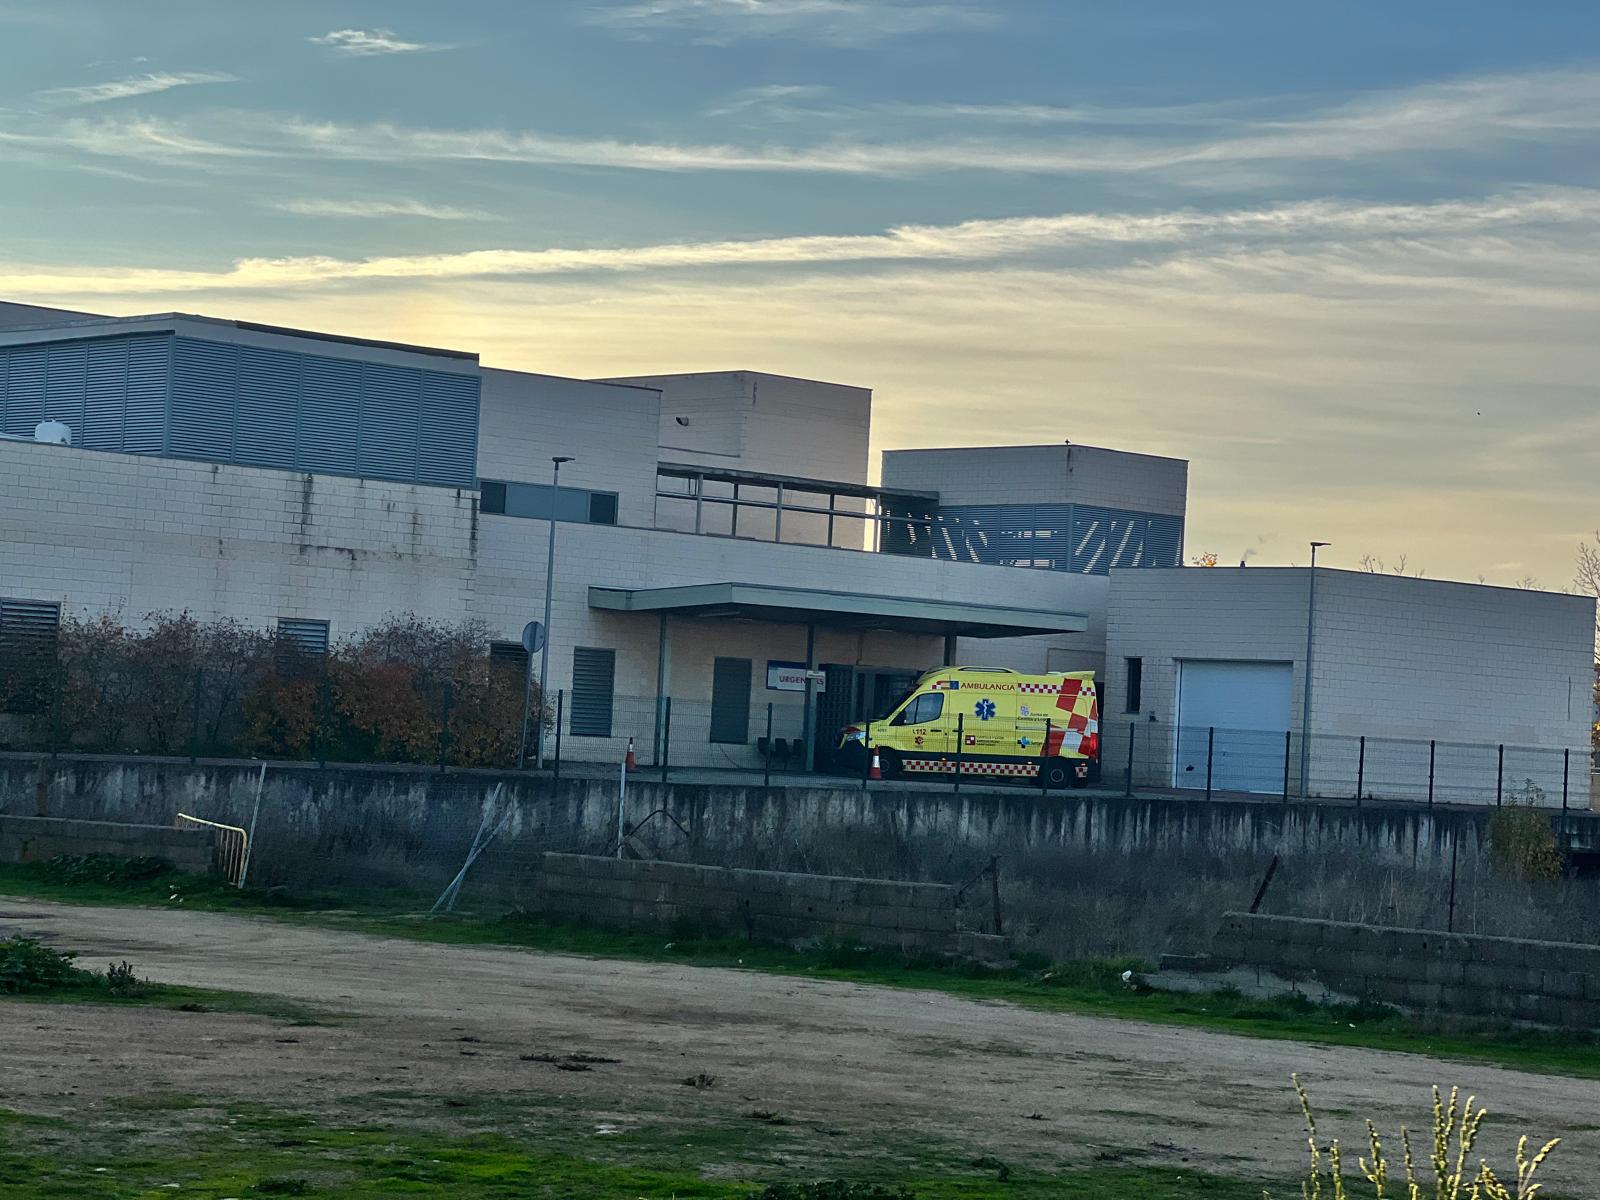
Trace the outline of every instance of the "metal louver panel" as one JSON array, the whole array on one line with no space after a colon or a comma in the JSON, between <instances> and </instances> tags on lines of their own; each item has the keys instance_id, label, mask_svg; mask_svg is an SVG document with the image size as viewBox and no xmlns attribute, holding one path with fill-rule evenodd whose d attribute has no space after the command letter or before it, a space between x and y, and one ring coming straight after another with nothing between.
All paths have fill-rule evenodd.
<instances>
[{"instance_id":1,"label":"metal louver panel","mask_svg":"<svg viewBox=\"0 0 1600 1200\"><path fill-rule=\"evenodd\" d=\"M709 740L713 743L748 744L751 701L752 663L750 659L717 657L714 661Z\"/></svg>"},{"instance_id":2,"label":"metal louver panel","mask_svg":"<svg viewBox=\"0 0 1600 1200\"><path fill-rule=\"evenodd\" d=\"M120 449L127 453L144 454L160 454L164 451L171 380L172 338L165 335L127 338L127 367L124 416Z\"/></svg>"},{"instance_id":3,"label":"metal louver panel","mask_svg":"<svg viewBox=\"0 0 1600 1200\"><path fill-rule=\"evenodd\" d=\"M419 439L423 481L465 487L475 486L480 400L480 380L476 374L470 376L425 372L423 378Z\"/></svg>"},{"instance_id":4,"label":"metal louver panel","mask_svg":"<svg viewBox=\"0 0 1600 1200\"><path fill-rule=\"evenodd\" d=\"M128 383L129 339L115 339L86 344L85 391L81 426L74 426L74 444L87 449L119 451L123 449L129 392Z\"/></svg>"},{"instance_id":5,"label":"metal louver panel","mask_svg":"<svg viewBox=\"0 0 1600 1200\"><path fill-rule=\"evenodd\" d=\"M578 647L573 651L573 678L570 710L569 731L573 736L612 737L616 650Z\"/></svg>"},{"instance_id":6,"label":"metal louver panel","mask_svg":"<svg viewBox=\"0 0 1600 1200\"><path fill-rule=\"evenodd\" d=\"M47 703L56 656L61 609L58 603L21 600L0 600L0 712L33 713L43 711Z\"/></svg>"},{"instance_id":7,"label":"metal louver panel","mask_svg":"<svg viewBox=\"0 0 1600 1200\"><path fill-rule=\"evenodd\" d=\"M72 429L75 444L83 428L87 357L86 348L81 342L50 347L47 357L44 419L64 422Z\"/></svg>"},{"instance_id":8,"label":"metal louver panel","mask_svg":"<svg viewBox=\"0 0 1600 1200\"><path fill-rule=\"evenodd\" d=\"M188 338L175 339L167 450L172 456L224 462L233 461L233 421L236 404L237 356L234 347Z\"/></svg>"},{"instance_id":9,"label":"metal louver panel","mask_svg":"<svg viewBox=\"0 0 1600 1200\"><path fill-rule=\"evenodd\" d=\"M285 467L295 462L297 432L299 421L301 356L286 352L242 346L238 354L237 412L234 460L244 466Z\"/></svg>"},{"instance_id":10,"label":"metal louver panel","mask_svg":"<svg viewBox=\"0 0 1600 1200\"><path fill-rule=\"evenodd\" d=\"M417 480L419 425L424 373L378 364L367 364L364 373L358 463L358 471L361 476L409 482Z\"/></svg>"},{"instance_id":11,"label":"metal louver panel","mask_svg":"<svg viewBox=\"0 0 1600 1200\"><path fill-rule=\"evenodd\" d=\"M329 648L329 623L324 620L280 618L277 623L277 633L279 637L292 643L304 654L315 657L325 656Z\"/></svg>"},{"instance_id":12,"label":"metal louver panel","mask_svg":"<svg viewBox=\"0 0 1600 1200\"><path fill-rule=\"evenodd\" d=\"M4 425L0 432L31 437L37 424L44 419L44 394L46 370L46 352L41 348L27 348L11 351L7 383Z\"/></svg>"},{"instance_id":13,"label":"metal louver panel","mask_svg":"<svg viewBox=\"0 0 1600 1200\"><path fill-rule=\"evenodd\" d=\"M302 375L298 461L293 466L306 471L350 475L357 474L357 447L363 367L361 363L316 356L304 356Z\"/></svg>"}]
</instances>

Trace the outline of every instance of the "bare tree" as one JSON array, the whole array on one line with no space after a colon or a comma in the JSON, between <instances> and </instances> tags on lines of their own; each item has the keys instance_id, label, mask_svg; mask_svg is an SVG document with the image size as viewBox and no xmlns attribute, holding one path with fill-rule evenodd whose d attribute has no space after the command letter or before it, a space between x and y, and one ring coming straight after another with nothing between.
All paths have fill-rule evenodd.
<instances>
[{"instance_id":1,"label":"bare tree","mask_svg":"<svg viewBox=\"0 0 1600 1200\"><path fill-rule=\"evenodd\" d=\"M1382 559L1369 553L1363 555L1359 561L1363 571L1374 574L1391 574L1396 576L1424 578L1424 571L1420 568L1413 570L1409 568L1407 555L1402 554L1391 567Z\"/></svg>"}]
</instances>

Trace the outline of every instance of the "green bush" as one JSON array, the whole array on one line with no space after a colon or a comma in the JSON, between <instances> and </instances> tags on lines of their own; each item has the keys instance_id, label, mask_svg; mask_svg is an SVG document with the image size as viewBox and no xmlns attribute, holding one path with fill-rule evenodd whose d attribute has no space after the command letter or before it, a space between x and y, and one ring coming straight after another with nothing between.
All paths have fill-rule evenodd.
<instances>
[{"instance_id":1,"label":"green bush","mask_svg":"<svg viewBox=\"0 0 1600 1200\"><path fill-rule=\"evenodd\" d=\"M801 1184L775 1184L752 1194L750 1200L916 1200L915 1193L904 1186L846 1182L840 1179Z\"/></svg>"},{"instance_id":2,"label":"green bush","mask_svg":"<svg viewBox=\"0 0 1600 1200\"><path fill-rule=\"evenodd\" d=\"M16 937L0 942L0 994L19 994L43 992L66 987L82 986L95 978L92 974L74 965L75 954L53 950L32 938Z\"/></svg>"}]
</instances>

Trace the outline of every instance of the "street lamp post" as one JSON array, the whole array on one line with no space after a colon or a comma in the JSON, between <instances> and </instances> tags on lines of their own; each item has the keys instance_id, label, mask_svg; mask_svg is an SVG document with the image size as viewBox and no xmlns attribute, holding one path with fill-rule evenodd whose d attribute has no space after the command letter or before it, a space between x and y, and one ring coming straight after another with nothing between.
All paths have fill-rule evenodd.
<instances>
[{"instance_id":1,"label":"street lamp post","mask_svg":"<svg viewBox=\"0 0 1600 1200\"><path fill-rule=\"evenodd\" d=\"M1328 542L1312 541L1310 545L1310 569L1308 575L1307 647L1304 664L1303 697L1300 768L1301 774L1301 795L1309 798L1309 757L1312 704L1312 672L1314 645L1314 630L1316 591L1316 557L1318 549L1332 545Z\"/></svg>"},{"instance_id":2,"label":"street lamp post","mask_svg":"<svg viewBox=\"0 0 1600 1200\"><path fill-rule=\"evenodd\" d=\"M538 725L537 750L537 765L541 770L545 764L545 748L543 713L547 695L548 667L551 639L552 608L560 469L562 464L573 461L572 456L553 456L552 488L550 498L544 623L544 643L541 651L540 674L540 695L541 707Z\"/></svg>"}]
</instances>

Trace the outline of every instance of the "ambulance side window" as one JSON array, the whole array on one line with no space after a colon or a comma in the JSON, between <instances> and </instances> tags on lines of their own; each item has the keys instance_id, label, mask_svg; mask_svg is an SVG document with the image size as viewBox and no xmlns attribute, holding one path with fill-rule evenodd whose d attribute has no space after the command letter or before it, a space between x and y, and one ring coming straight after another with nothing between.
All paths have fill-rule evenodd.
<instances>
[{"instance_id":1,"label":"ambulance side window","mask_svg":"<svg viewBox=\"0 0 1600 1200\"><path fill-rule=\"evenodd\" d=\"M909 726L927 725L937 721L942 713L944 698L943 693L936 692L919 695L894 719L894 725Z\"/></svg>"}]
</instances>

